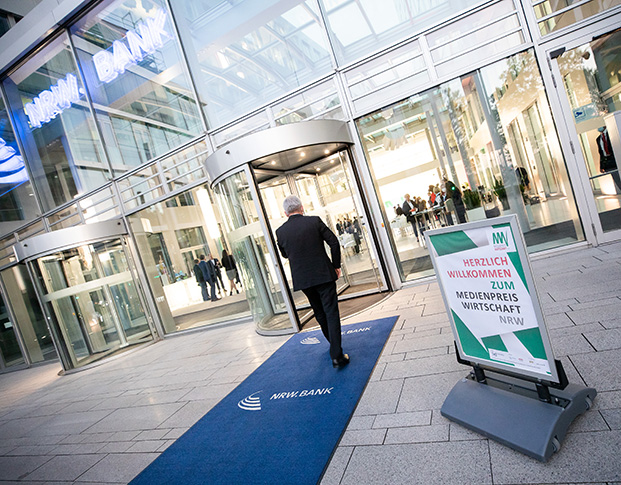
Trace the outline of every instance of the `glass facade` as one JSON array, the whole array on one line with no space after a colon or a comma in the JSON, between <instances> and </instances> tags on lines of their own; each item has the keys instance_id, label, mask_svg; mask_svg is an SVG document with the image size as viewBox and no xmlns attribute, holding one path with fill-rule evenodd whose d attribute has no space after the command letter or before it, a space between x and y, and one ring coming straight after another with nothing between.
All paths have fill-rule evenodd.
<instances>
[{"instance_id":1,"label":"glass facade","mask_svg":"<svg viewBox=\"0 0 621 485\"><path fill-rule=\"evenodd\" d=\"M168 333L231 320L250 317L250 311L244 286L238 283L239 276L229 278L221 262L225 251L231 253L231 243L223 225L223 219L214 203L214 195L206 184L187 191L135 213L130 216L130 224L138 245L142 263L152 294L156 296L157 306L164 329ZM211 255L215 263L216 275L215 288L219 301L205 300L195 266L202 254L209 260ZM206 287L209 294L212 288Z\"/></svg>"},{"instance_id":2,"label":"glass facade","mask_svg":"<svg viewBox=\"0 0 621 485\"><path fill-rule=\"evenodd\" d=\"M584 238L543 84L532 51L526 51L394 104L360 119L357 123L375 185L384 210L384 215L403 278L408 279L434 273L422 233L427 229L513 213L517 215L530 251L576 242Z\"/></svg>"},{"instance_id":3,"label":"glass facade","mask_svg":"<svg viewBox=\"0 0 621 485\"><path fill-rule=\"evenodd\" d=\"M338 231L339 220L367 217L359 233L347 249L349 285L377 287L390 280L393 286L434 274L422 235L426 229L512 213L518 216L530 253L586 240L593 244L620 237L621 186L617 161L621 158L620 34L611 31L609 18L621 16L620 0L550 1L535 0L461 1L245 0L106 0L88 3L88 9L50 35L25 58L16 60L0 79L0 276L6 291L0 340L1 368L60 357L69 367L83 365L152 337L148 308L152 309L160 334L252 317L260 330L292 331L285 280L274 268L266 227L281 220L277 202L289 191L298 191ZM347 120L359 145L341 160L341 171L316 162L317 173L289 173L276 185L260 179L250 191L247 169L224 178L211 191L204 162L213 150L252 132L317 119ZM43 233L120 218L128 222L131 244L123 237L96 244L77 243L27 261L30 266L17 266L12 245ZM239 269L231 278L220 268L220 302L205 302L193 265L202 253L222 260L223 251L233 255ZM548 54L566 41L572 47L554 59ZM592 35L580 46L573 40L582 29ZM550 79L547 66L558 68L562 79ZM572 139L576 148L560 145L563 139Z\"/></svg>"},{"instance_id":4,"label":"glass facade","mask_svg":"<svg viewBox=\"0 0 621 485\"><path fill-rule=\"evenodd\" d=\"M97 130L85 96L85 90L66 34L62 34L9 76L3 83L9 104L15 118L18 131L38 195L45 211L49 211L81 194L95 189L106 183L110 175Z\"/></svg>"},{"instance_id":5,"label":"glass facade","mask_svg":"<svg viewBox=\"0 0 621 485\"><path fill-rule=\"evenodd\" d=\"M180 48L170 16L164 1L152 1L139 8L134 0L123 0L103 3L71 28L72 38L95 111L103 139L115 176L132 169L179 146L202 133L204 129Z\"/></svg>"},{"instance_id":6,"label":"glass facade","mask_svg":"<svg viewBox=\"0 0 621 485\"><path fill-rule=\"evenodd\" d=\"M188 59L207 117L210 128L216 128L246 114L262 105L329 73L332 69L328 40L321 26L318 4L314 0L298 1L271 0L259 2L248 0L236 0L224 3L215 1L172 0L171 4Z\"/></svg>"}]
</instances>

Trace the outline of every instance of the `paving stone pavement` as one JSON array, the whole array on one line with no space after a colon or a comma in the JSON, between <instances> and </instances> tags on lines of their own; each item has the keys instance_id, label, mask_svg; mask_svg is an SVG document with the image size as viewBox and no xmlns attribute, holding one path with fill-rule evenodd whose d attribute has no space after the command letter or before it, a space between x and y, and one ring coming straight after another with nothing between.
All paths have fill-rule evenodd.
<instances>
[{"instance_id":1,"label":"paving stone pavement","mask_svg":"<svg viewBox=\"0 0 621 485\"><path fill-rule=\"evenodd\" d=\"M535 258L533 268L555 355L562 361L570 381L595 387L599 393L592 408L573 423L561 449L546 463L540 463L451 422L440 415L440 407L453 385L470 370L455 361L452 335L437 283L428 281L400 290L344 324L399 314L398 321L366 389L323 478L321 484L416 484L621 483L621 242ZM249 323L176 336L88 370L60 377L57 362L0 376L0 483L127 483L279 348L288 337L260 337Z\"/></svg>"}]
</instances>

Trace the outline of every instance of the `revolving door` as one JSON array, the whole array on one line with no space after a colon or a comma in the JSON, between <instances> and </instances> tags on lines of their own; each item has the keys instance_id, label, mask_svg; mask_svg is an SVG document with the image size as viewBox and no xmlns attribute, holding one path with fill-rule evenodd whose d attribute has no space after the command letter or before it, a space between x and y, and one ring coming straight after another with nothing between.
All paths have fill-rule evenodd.
<instances>
[{"instance_id":1,"label":"revolving door","mask_svg":"<svg viewBox=\"0 0 621 485\"><path fill-rule=\"evenodd\" d=\"M346 123L330 120L320 120L275 128L250 135L220 149L208 158L206 164L213 181L213 187L229 238L232 253L238 264L257 331L262 334L290 333L300 329L301 323L312 316L308 303L302 292L293 292L291 275L288 261L280 256L276 247L275 230L287 220L282 207L283 198L291 194L297 195L303 202L305 213L320 216L338 237L341 245L343 275L337 282L340 300L381 292L388 289L382 270L376 245L352 162L350 147L353 143Z\"/></svg>"}]
</instances>

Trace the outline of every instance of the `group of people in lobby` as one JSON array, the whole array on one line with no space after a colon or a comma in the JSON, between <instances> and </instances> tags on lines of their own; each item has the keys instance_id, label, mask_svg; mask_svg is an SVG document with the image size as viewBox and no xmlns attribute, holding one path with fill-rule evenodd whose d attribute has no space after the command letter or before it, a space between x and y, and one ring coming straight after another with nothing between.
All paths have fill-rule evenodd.
<instances>
[{"instance_id":1,"label":"group of people in lobby","mask_svg":"<svg viewBox=\"0 0 621 485\"><path fill-rule=\"evenodd\" d=\"M442 184L430 185L428 191L428 196L427 201L420 197L411 198L410 194L406 193L404 197L405 200L401 206L394 207L397 215L404 215L407 221L411 224L414 234L419 242L425 230L427 222L424 215L427 214L431 217L438 218L438 211L424 212L430 209L444 209L444 216L448 225L454 225L452 213L455 213L459 223L466 223L466 210L460 189L451 181L444 177Z\"/></svg>"},{"instance_id":2,"label":"group of people in lobby","mask_svg":"<svg viewBox=\"0 0 621 485\"><path fill-rule=\"evenodd\" d=\"M195 259L193 270L196 280L201 289L203 301L216 301L222 298L219 294L226 295L221 269L224 268L229 282L229 296L232 296L234 290L238 295L240 292L237 286L240 282L234 257L225 250L223 250L221 262L210 254L208 259L204 254L199 256L199 259Z\"/></svg>"}]
</instances>

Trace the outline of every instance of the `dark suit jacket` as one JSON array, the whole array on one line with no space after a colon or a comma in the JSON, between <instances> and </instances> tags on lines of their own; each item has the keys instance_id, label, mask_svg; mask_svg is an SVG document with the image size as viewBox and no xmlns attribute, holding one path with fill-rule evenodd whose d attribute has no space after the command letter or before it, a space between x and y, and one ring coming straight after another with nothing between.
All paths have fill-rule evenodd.
<instances>
[{"instance_id":1,"label":"dark suit jacket","mask_svg":"<svg viewBox=\"0 0 621 485\"><path fill-rule=\"evenodd\" d=\"M283 257L289 259L293 280L293 290L300 290L324 283L335 281L337 277L335 270L341 266L341 258L340 247L338 239L319 217L294 214L276 231L278 246ZM331 253L331 260L328 256L325 249L324 242L329 245Z\"/></svg>"},{"instance_id":2,"label":"dark suit jacket","mask_svg":"<svg viewBox=\"0 0 621 485\"><path fill-rule=\"evenodd\" d=\"M194 273L196 278L197 283L201 283L205 282L205 281L201 267L200 268L199 264L195 264L193 268Z\"/></svg>"},{"instance_id":3,"label":"dark suit jacket","mask_svg":"<svg viewBox=\"0 0 621 485\"><path fill-rule=\"evenodd\" d=\"M201 269L203 276L205 282L211 283L214 279L208 263L204 260L203 260L199 262L199 266Z\"/></svg>"},{"instance_id":4,"label":"dark suit jacket","mask_svg":"<svg viewBox=\"0 0 621 485\"><path fill-rule=\"evenodd\" d=\"M416 207L413 201L411 199L409 203L406 199L403 204L402 206L402 210L408 222L416 221L416 217L410 211Z\"/></svg>"}]
</instances>

